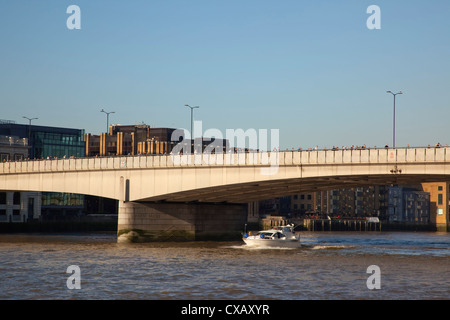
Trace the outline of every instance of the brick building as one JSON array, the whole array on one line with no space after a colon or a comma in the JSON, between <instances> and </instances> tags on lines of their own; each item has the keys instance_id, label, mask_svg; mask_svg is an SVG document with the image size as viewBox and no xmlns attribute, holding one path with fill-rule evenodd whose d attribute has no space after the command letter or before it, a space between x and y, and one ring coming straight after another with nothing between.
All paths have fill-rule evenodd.
<instances>
[{"instance_id":1,"label":"brick building","mask_svg":"<svg viewBox=\"0 0 450 320\"><path fill-rule=\"evenodd\" d=\"M428 192L430 195L430 222L435 223L439 230L441 229L445 230L450 224L450 218L449 214L450 208L450 182L438 182L434 183L422 183L422 188L424 192Z\"/></svg>"}]
</instances>

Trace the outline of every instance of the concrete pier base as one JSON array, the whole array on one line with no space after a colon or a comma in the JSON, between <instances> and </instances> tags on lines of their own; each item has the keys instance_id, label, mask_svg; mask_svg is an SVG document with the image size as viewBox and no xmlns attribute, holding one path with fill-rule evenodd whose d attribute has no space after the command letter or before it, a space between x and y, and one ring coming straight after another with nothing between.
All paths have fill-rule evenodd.
<instances>
[{"instance_id":1,"label":"concrete pier base","mask_svg":"<svg viewBox=\"0 0 450 320\"><path fill-rule=\"evenodd\" d=\"M188 241L203 240L237 240L241 238L241 233L244 229L247 217L247 205L209 204L190 204L168 203L145 203L127 202L119 201L118 226L118 242Z\"/></svg>"}]
</instances>

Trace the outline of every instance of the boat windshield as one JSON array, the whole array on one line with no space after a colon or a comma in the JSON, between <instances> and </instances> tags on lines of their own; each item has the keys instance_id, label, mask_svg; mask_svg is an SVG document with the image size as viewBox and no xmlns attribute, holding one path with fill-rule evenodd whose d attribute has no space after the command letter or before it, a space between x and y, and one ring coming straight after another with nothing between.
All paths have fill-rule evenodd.
<instances>
[{"instance_id":1,"label":"boat windshield","mask_svg":"<svg viewBox=\"0 0 450 320\"><path fill-rule=\"evenodd\" d=\"M261 232L257 233L257 236L271 237L273 234L272 232Z\"/></svg>"},{"instance_id":2,"label":"boat windshield","mask_svg":"<svg viewBox=\"0 0 450 320\"><path fill-rule=\"evenodd\" d=\"M276 239L285 238L286 236L286 235L280 232L274 232L276 233L270 232L260 232L256 235L262 239Z\"/></svg>"},{"instance_id":3,"label":"boat windshield","mask_svg":"<svg viewBox=\"0 0 450 320\"><path fill-rule=\"evenodd\" d=\"M286 232L295 233L293 229L293 227L288 226L284 226L282 227L274 227L274 229L279 231Z\"/></svg>"}]
</instances>

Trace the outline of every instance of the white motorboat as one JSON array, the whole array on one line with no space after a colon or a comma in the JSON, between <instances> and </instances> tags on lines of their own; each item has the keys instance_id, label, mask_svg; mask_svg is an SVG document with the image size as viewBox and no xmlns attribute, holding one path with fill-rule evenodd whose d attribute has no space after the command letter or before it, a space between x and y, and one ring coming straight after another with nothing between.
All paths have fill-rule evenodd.
<instances>
[{"instance_id":1,"label":"white motorboat","mask_svg":"<svg viewBox=\"0 0 450 320\"><path fill-rule=\"evenodd\" d=\"M259 231L255 234L251 234L245 233L243 237L243 241L250 247L261 248L274 248L278 247L283 248L295 248L300 247L300 237L295 233L293 223L285 226L278 226L268 230Z\"/></svg>"}]
</instances>

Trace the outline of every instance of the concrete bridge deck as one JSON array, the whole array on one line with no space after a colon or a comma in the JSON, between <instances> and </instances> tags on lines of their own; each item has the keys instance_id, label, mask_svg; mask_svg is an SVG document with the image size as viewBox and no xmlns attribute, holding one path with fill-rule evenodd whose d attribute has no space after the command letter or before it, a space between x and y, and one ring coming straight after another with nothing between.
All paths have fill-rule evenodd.
<instances>
[{"instance_id":1,"label":"concrete bridge deck","mask_svg":"<svg viewBox=\"0 0 450 320\"><path fill-rule=\"evenodd\" d=\"M9 190L63 192L87 194L128 201L213 202L246 203L257 200L315 190L366 185L389 184L402 184L450 180L450 148L409 148L399 149L333 150L293 152L251 153L238 153L218 155L171 155L67 159L11 162L0 163L0 190Z\"/></svg>"}]
</instances>

